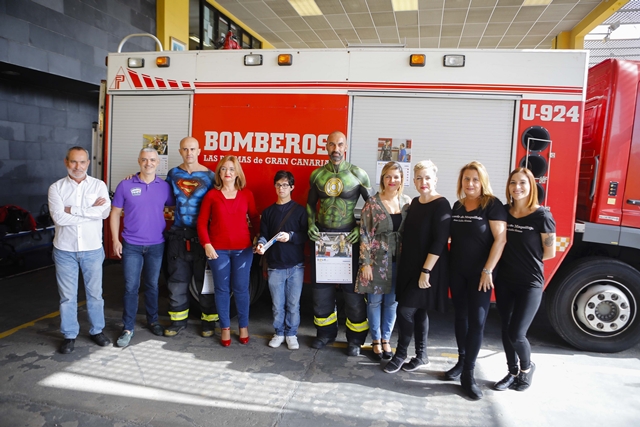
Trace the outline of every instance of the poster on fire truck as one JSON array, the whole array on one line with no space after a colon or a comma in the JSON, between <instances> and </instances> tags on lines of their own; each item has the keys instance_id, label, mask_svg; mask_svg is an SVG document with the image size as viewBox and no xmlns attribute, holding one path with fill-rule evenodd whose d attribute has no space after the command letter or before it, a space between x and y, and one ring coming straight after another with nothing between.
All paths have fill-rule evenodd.
<instances>
[{"instance_id":1,"label":"poster on fire truck","mask_svg":"<svg viewBox=\"0 0 640 427\"><path fill-rule=\"evenodd\" d=\"M352 245L346 240L348 233L340 232L320 232L321 239L315 242L316 283L352 283Z\"/></svg>"},{"instance_id":2,"label":"poster on fire truck","mask_svg":"<svg viewBox=\"0 0 640 427\"><path fill-rule=\"evenodd\" d=\"M166 176L168 173L168 134L159 134L155 135L149 134L143 134L143 139L142 148L153 148L157 151L159 159L159 163L156 170L156 174L162 176Z\"/></svg>"},{"instance_id":3,"label":"poster on fire truck","mask_svg":"<svg viewBox=\"0 0 640 427\"><path fill-rule=\"evenodd\" d=\"M378 138L377 146L378 148L378 153L376 165L376 184L380 186L380 178L383 167L390 161L395 161L400 163L402 167L404 176L404 186L408 187L410 183L411 157L412 139L392 138Z\"/></svg>"}]
</instances>

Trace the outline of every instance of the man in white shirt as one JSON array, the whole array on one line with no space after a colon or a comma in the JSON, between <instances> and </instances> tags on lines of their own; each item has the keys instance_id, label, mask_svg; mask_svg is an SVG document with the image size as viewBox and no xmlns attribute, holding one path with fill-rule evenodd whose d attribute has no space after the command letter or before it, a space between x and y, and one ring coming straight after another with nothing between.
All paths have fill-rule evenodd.
<instances>
[{"instance_id":1,"label":"man in white shirt","mask_svg":"<svg viewBox=\"0 0 640 427\"><path fill-rule=\"evenodd\" d=\"M104 252L102 244L102 230L103 222L109 215L111 205L107 188L104 182L85 174L90 163L88 150L77 146L69 149L64 161L69 175L51 185L48 192L48 202L51 216L55 224L55 231L53 255L60 300L61 331L65 338L59 350L62 354L70 354L74 349L75 340L79 332L77 316L78 271L82 271L85 287L88 316L91 324L90 335L92 340L100 346L107 346L111 342L102 332L105 325L104 314L104 302L102 296L102 265L104 258Z\"/></svg>"}]
</instances>

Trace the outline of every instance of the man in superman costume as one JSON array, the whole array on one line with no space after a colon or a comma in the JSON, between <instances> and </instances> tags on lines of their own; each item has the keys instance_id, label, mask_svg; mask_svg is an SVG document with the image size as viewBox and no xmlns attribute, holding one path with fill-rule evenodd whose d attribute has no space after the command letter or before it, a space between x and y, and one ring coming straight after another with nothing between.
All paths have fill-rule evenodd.
<instances>
[{"instance_id":1,"label":"man in superman costume","mask_svg":"<svg viewBox=\"0 0 640 427\"><path fill-rule=\"evenodd\" d=\"M168 286L170 295L169 314L172 324L164 330L164 336L174 336L187 327L189 308L189 287L194 277L202 313L202 337L209 337L213 335L218 318L214 294L202 294L206 256L203 248L198 240L196 228L197 219L203 197L213 187L215 180L215 174L197 160L201 150L198 142L194 137L185 137L180 142L180 153L184 163L169 170L166 180L171 186L176 200L174 224L168 232L166 239L169 277Z\"/></svg>"}]
</instances>

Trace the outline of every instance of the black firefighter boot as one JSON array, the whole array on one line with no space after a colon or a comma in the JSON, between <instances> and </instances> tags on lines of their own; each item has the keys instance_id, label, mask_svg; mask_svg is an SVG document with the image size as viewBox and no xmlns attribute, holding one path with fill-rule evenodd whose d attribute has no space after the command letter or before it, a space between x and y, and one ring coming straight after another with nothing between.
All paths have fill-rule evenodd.
<instances>
[{"instance_id":1,"label":"black firefighter boot","mask_svg":"<svg viewBox=\"0 0 640 427\"><path fill-rule=\"evenodd\" d=\"M483 394L479 386L476 384L474 376L474 370L464 370L461 375L461 385L468 397L474 400L478 400L482 398Z\"/></svg>"}]
</instances>

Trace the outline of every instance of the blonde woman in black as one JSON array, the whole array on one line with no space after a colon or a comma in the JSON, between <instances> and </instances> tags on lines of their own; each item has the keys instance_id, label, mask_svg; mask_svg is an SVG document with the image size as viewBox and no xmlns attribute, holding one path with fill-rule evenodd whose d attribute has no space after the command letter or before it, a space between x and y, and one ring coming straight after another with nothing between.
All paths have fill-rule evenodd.
<instances>
[{"instance_id":1,"label":"blonde woman in black","mask_svg":"<svg viewBox=\"0 0 640 427\"><path fill-rule=\"evenodd\" d=\"M474 400L480 399L483 395L474 378L475 363L483 340L483 334L494 286L495 268L499 260L506 242L506 220L507 214L501 202L493 195L487 171L481 163L472 161L460 170L457 186L458 199L452 207L450 265L450 281L449 285L455 310L455 332L459 357L455 366L444 374L447 380L461 379L461 385L467 395Z\"/></svg>"}]
</instances>

